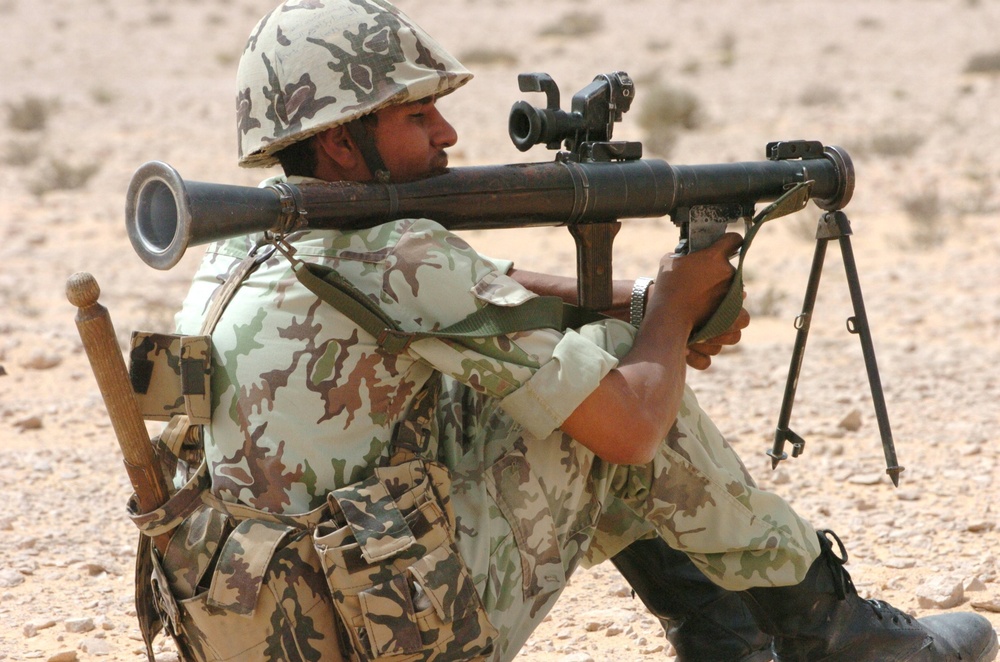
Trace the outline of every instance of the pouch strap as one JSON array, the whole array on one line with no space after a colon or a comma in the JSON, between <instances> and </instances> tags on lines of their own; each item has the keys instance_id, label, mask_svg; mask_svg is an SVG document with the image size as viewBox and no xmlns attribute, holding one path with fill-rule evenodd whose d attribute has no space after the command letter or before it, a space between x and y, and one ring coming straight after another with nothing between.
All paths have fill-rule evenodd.
<instances>
[{"instance_id":1,"label":"pouch strap","mask_svg":"<svg viewBox=\"0 0 1000 662\"><path fill-rule=\"evenodd\" d=\"M274 253L275 247L270 244L261 243L248 254L227 277L223 284L215 291L211 304L202 324L200 335L211 335L227 305L246 278Z\"/></svg>"},{"instance_id":2,"label":"pouch strap","mask_svg":"<svg viewBox=\"0 0 1000 662\"><path fill-rule=\"evenodd\" d=\"M246 520L239 523L227 538L219 555L217 564L206 598L208 604L222 608L244 616L252 616L269 565L274 552L285 538L296 529L291 526L258 520Z\"/></svg>"}]
</instances>

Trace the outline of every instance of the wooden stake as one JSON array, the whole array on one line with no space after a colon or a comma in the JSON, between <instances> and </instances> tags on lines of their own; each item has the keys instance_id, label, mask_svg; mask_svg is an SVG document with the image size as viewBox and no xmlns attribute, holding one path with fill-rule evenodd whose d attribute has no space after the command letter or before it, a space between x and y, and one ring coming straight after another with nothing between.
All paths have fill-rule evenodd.
<instances>
[{"instance_id":1,"label":"wooden stake","mask_svg":"<svg viewBox=\"0 0 1000 662\"><path fill-rule=\"evenodd\" d=\"M97 302L101 290L92 274L80 272L68 278L66 289L67 298L78 310L75 320L78 330L124 457L124 463L142 513L147 513L161 507L169 497L168 487L160 469L142 416L132 390L129 377L107 309ZM163 534L152 540L159 551L164 551L169 538Z\"/></svg>"}]
</instances>

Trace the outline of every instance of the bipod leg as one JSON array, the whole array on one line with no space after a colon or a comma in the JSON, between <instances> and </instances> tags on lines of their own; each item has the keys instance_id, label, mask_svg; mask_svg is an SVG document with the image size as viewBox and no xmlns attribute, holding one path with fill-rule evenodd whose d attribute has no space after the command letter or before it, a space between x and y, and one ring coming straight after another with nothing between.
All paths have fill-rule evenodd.
<instances>
[{"instance_id":1,"label":"bipod leg","mask_svg":"<svg viewBox=\"0 0 1000 662\"><path fill-rule=\"evenodd\" d=\"M854 311L854 316L848 319L847 326L849 332L858 336L861 344L886 463L886 472L896 487L899 483L899 474L904 470L898 463L891 431L870 329L863 300L857 268L850 239L851 232L849 219L842 211L836 211L824 215L830 224L835 225L843 258L847 280Z\"/></svg>"},{"instance_id":2,"label":"bipod leg","mask_svg":"<svg viewBox=\"0 0 1000 662\"><path fill-rule=\"evenodd\" d=\"M793 445L792 457L797 457L803 451L805 442L801 437L790 429L789 425L810 326L824 263L829 237L823 237L823 221L821 220L817 235L817 241L801 313L795 318L796 335L787 379L772 448L766 453L772 458L772 470L781 461L788 458L784 450L785 441L791 441Z\"/></svg>"}]
</instances>

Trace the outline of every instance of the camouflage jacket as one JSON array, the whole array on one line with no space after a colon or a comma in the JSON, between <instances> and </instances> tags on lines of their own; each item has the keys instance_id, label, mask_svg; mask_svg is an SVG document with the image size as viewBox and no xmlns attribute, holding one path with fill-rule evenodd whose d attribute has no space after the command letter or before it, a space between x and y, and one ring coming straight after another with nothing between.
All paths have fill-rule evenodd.
<instances>
[{"instance_id":1,"label":"camouflage jacket","mask_svg":"<svg viewBox=\"0 0 1000 662\"><path fill-rule=\"evenodd\" d=\"M437 372L450 376L498 402L526 436L543 438L555 430L618 362L612 355L574 331L544 329L488 339L489 352L480 351L475 344L432 339L418 340L398 356L381 352L373 338L298 282L286 258L277 252L250 275L229 304L213 334L212 420L207 429L206 452L214 492L220 497L274 513L301 513L322 505L326 492L364 478L386 453L392 428L422 385ZM462 319L487 303L515 306L535 296L506 275L511 263L489 259L476 252L464 240L428 219L407 219L360 231L308 231L292 240L298 258L333 267L386 311L405 330L438 329ZM213 292L244 257L257 238L243 237L210 245L177 320L178 332L196 334Z\"/></svg>"}]
</instances>

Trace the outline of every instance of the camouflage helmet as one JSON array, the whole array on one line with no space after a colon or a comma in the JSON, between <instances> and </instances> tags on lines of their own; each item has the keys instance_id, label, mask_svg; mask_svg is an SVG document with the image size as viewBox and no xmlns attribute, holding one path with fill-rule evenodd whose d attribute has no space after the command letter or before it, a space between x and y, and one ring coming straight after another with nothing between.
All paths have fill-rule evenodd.
<instances>
[{"instance_id":1,"label":"camouflage helmet","mask_svg":"<svg viewBox=\"0 0 1000 662\"><path fill-rule=\"evenodd\" d=\"M388 106L446 94L466 83L473 75L400 11L384 0L287 0L260 20L249 38L238 68L237 119L240 166L265 167L277 164L274 153L305 138Z\"/></svg>"}]
</instances>

